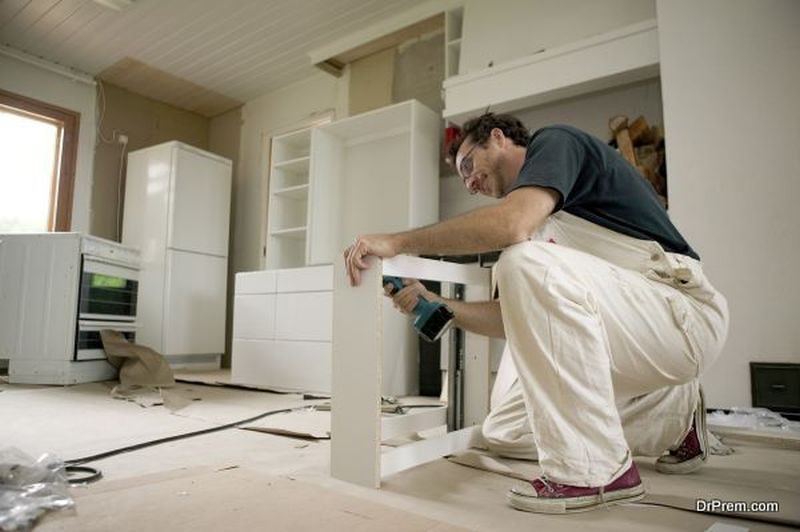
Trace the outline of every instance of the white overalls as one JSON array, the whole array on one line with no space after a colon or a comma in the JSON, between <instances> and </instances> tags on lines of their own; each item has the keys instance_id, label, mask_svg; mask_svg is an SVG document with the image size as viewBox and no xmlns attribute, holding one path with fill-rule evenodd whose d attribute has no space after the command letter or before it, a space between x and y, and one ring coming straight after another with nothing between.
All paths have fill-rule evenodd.
<instances>
[{"instance_id":1,"label":"white overalls","mask_svg":"<svg viewBox=\"0 0 800 532\"><path fill-rule=\"evenodd\" d=\"M665 252L657 242L636 239L607 229L562 211L551 216L536 239L505 248L495 268L507 342L492 397L492 410L482 428L489 447L502 455L538 459L545 474L556 482L580 486L604 486L628 469L633 455L658 456L681 441L690 428L699 390L698 377L715 359L723 346L728 326L727 302L705 278L700 262L686 256Z\"/></svg>"}]
</instances>

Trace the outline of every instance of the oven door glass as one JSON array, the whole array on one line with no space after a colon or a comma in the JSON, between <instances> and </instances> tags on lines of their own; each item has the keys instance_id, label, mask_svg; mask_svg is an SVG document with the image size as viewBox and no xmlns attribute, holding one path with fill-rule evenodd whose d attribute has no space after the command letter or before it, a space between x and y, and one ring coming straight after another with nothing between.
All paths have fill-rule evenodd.
<instances>
[{"instance_id":1,"label":"oven door glass","mask_svg":"<svg viewBox=\"0 0 800 532\"><path fill-rule=\"evenodd\" d=\"M80 287L79 312L80 319L135 321L137 312L138 270L95 260L85 257Z\"/></svg>"},{"instance_id":2,"label":"oven door glass","mask_svg":"<svg viewBox=\"0 0 800 532\"><path fill-rule=\"evenodd\" d=\"M128 342L135 343L136 333L136 323L116 322L87 321L79 320L78 326L75 355L74 359L79 361L88 360L101 360L107 358L104 351L100 333L104 329L111 329L120 332Z\"/></svg>"}]
</instances>

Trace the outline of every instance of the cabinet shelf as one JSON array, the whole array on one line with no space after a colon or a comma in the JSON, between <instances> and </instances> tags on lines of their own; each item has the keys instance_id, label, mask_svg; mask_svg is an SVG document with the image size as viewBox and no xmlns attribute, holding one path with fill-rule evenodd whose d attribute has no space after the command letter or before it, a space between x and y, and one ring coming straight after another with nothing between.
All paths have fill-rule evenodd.
<instances>
[{"instance_id":1,"label":"cabinet shelf","mask_svg":"<svg viewBox=\"0 0 800 532\"><path fill-rule=\"evenodd\" d=\"M310 156L302 156L282 161L278 161L273 164L273 168L278 169L295 174L307 174L309 170L309 166Z\"/></svg>"},{"instance_id":2,"label":"cabinet shelf","mask_svg":"<svg viewBox=\"0 0 800 532\"><path fill-rule=\"evenodd\" d=\"M301 200L306 198L308 193L309 188L309 184L303 184L301 185L291 186L279 189L274 191L273 194L276 196L288 198L290 199Z\"/></svg>"},{"instance_id":3,"label":"cabinet shelf","mask_svg":"<svg viewBox=\"0 0 800 532\"><path fill-rule=\"evenodd\" d=\"M290 228L275 230L269 234L273 237L279 238L296 239L301 239L305 238L307 227L305 226L299 226Z\"/></svg>"},{"instance_id":4,"label":"cabinet shelf","mask_svg":"<svg viewBox=\"0 0 800 532\"><path fill-rule=\"evenodd\" d=\"M308 129L302 129L297 131L275 137L273 140L273 161L288 162L297 159L301 159L310 155L310 133ZM273 166L277 165L279 163L274 163Z\"/></svg>"},{"instance_id":5,"label":"cabinet shelf","mask_svg":"<svg viewBox=\"0 0 800 532\"><path fill-rule=\"evenodd\" d=\"M306 241L308 233L308 210L311 187L310 183L311 129L306 128L273 137L272 142L267 237L265 241L265 266L269 269L299 267L306 264Z\"/></svg>"}]
</instances>

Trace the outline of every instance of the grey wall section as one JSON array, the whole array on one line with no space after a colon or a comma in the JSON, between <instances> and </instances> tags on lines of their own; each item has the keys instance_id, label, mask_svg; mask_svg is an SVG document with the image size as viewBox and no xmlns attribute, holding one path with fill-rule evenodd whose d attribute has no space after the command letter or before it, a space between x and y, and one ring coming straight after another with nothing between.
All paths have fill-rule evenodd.
<instances>
[{"instance_id":1,"label":"grey wall section","mask_svg":"<svg viewBox=\"0 0 800 532\"><path fill-rule=\"evenodd\" d=\"M394 77L392 89L392 101L396 103L412 99L416 99L440 115L444 107L442 96L442 85L444 78L444 32L438 32L421 37L398 47L395 62ZM449 170L442 157L440 160L440 175L447 175ZM440 130L440 154L442 146L443 134ZM445 125L442 120L442 130Z\"/></svg>"},{"instance_id":2,"label":"grey wall section","mask_svg":"<svg viewBox=\"0 0 800 532\"><path fill-rule=\"evenodd\" d=\"M100 132L107 142L97 137L94 161L94 178L92 190L90 230L91 234L113 240L120 240L118 228L118 208L122 207L119 216L124 216L124 190L126 158L122 158L122 145L117 142L117 133L128 136L127 152L173 140L178 140L202 149L209 149L209 118L143 97L113 85L103 84L105 98L99 98L99 112L102 116Z\"/></svg>"},{"instance_id":3,"label":"grey wall section","mask_svg":"<svg viewBox=\"0 0 800 532\"><path fill-rule=\"evenodd\" d=\"M521 111L517 114L524 123L533 130L556 123L569 124L584 130L605 141L610 139L608 124L610 118L616 115L627 115L631 121L640 115L645 117L650 125L664 125L660 80L654 79L646 81L596 92L578 97L563 100L556 103Z\"/></svg>"},{"instance_id":4,"label":"grey wall section","mask_svg":"<svg viewBox=\"0 0 800 532\"><path fill-rule=\"evenodd\" d=\"M357 60L350 63L349 100L348 106L350 115L355 115L384 107L392 103L392 85L394 77L396 49L388 48Z\"/></svg>"},{"instance_id":5,"label":"grey wall section","mask_svg":"<svg viewBox=\"0 0 800 532\"><path fill-rule=\"evenodd\" d=\"M443 103L441 91L444 74L444 34L440 32L435 34L422 37L416 40L398 47L395 62L392 96L393 102L401 102L410 99L416 99L433 110L440 114L443 109Z\"/></svg>"},{"instance_id":6,"label":"grey wall section","mask_svg":"<svg viewBox=\"0 0 800 532\"><path fill-rule=\"evenodd\" d=\"M209 151L233 160L233 177L232 181L234 188L231 195L231 202L233 207L233 197L236 192L235 188L237 183L242 123L242 108L237 108L211 119L209 131ZM226 316L226 346L222 361L222 367L231 367L231 349L233 306L233 300L235 277L234 263L232 256L235 231L234 223L235 219L232 210L229 239L228 282Z\"/></svg>"}]
</instances>

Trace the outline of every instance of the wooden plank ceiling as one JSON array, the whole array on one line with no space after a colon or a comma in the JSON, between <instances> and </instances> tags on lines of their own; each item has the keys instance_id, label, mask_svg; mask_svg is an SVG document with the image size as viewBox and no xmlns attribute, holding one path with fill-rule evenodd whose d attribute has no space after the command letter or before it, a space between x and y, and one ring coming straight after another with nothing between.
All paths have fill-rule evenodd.
<instances>
[{"instance_id":1,"label":"wooden plank ceiling","mask_svg":"<svg viewBox=\"0 0 800 532\"><path fill-rule=\"evenodd\" d=\"M427 0L135 0L130 7L118 12L90 0L0 0L0 44L101 78L135 92L209 116L213 116L263 94L311 75L314 71L307 54L311 50L420 4Z\"/></svg>"}]
</instances>

